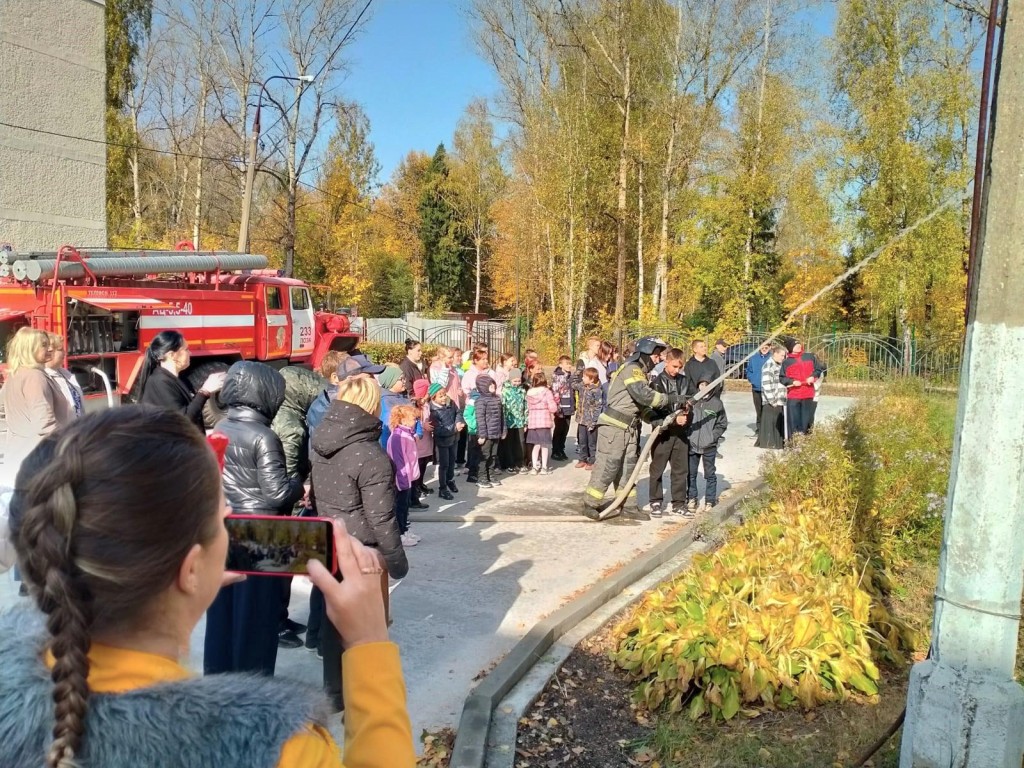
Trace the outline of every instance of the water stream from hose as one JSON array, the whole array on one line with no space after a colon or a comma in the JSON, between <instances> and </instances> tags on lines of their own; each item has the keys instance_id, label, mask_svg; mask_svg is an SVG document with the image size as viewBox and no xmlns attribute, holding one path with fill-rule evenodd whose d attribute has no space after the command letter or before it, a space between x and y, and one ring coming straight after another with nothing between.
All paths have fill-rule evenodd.
<instances>
[{"instance_id":1,"label":"water stream from hose","mask_svg":"<svg viewBox=\"0 0 1024 768\"><path fill-rule=\"evenodd\" d=\"M791 311L781 323L762 343L771 343L780 337L794 320L802 314L812 305L862 270L892 246L935 218L943 211L964 200L964 195L972 186L972 182L963 189L956 192L929 213L896 233L887 241L853 265ZM611 518L623 504L636 484L658 434L665 424L676 417L672 413L665 421L658 425L646 442L628 481L620 488L611 503L601 510L601 520ZM724 371L693 399L701 399L706 396L747 363L757 353L758 348Z\"/></svg>"}]
</instances>

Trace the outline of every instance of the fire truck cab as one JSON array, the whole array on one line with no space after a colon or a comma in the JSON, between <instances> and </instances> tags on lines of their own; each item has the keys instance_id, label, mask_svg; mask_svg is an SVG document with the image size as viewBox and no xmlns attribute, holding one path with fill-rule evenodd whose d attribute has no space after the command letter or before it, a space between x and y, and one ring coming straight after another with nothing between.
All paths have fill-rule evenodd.
<instances>
[{"instance_id":1,"label":"fire truck cab","mask_svg":"<svg viewBox=\"0 0 1024 768\"><path fill-rule=\"evenodd\" d=\"M267 361L284 358L312 356L315 346L315 318L309 287L302 281L280 277L251 274L233 275L224 279L222 284L239 287L256 295L256 310L255 321L259 331L255 336L256 358Z\"/></svg>"},{"instance_id":2,"label":"fire truck cab","mask_svg":"<svg viewBox=\"0 0 1024 768\"><path fill-rule=\"evenodd\" d=\"M297 364L316 368L329 349L347 351L357 346L359 335L352 333L346 316L315 311L309 285L267 269L267 257L246 254L151 251L147 252L80 251L65 245L56 253L19 254L11 250L0 250L0 373L5 366L7 341L24 325L65 336L68 367L85 390L87 406L113 405L138 394L133 392L145 351L155 335L164 330L178 330L188 341L193 363L184 374L196 387L210 374L240 360L258 360L277 367Z\"/></svg>"}]
</instances>

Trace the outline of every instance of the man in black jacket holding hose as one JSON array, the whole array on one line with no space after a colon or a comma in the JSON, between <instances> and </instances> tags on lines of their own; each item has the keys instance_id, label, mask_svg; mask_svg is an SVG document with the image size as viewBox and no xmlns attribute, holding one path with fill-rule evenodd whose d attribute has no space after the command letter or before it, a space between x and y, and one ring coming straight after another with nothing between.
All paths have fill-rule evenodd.
<instances>
[{"instance_id":1,"label":"man in black jacket holding hose","mask_svg":"<svg viewBox=\"0 0 1024 768\"><path fill-rule=\"evenodd\" d=\"M641 413L647 409L677 409L685 403L685 395L659 393L648 383L648 374L660 360L668 345L660 339L646 336L636 343L635 352L615 374L609 386L606 408L598 420L597 456L590 482L585 491L583 514L593 520L601 520L616 516L620 510L601 510L607 489L612 484L618 490L630 477L635 467L637 436L641 426ZM639 509L634 486L630 491L621 509L622 516L628 519L649 520L650 516Z\"/></svg>"}]
</instances>

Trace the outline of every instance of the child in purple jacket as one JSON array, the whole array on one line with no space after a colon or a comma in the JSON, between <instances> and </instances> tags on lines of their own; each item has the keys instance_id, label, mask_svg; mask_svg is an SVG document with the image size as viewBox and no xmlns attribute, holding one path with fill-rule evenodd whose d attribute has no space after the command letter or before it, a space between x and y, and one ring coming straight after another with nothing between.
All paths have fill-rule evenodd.
<instances>
[{"instance_id":1,"label":"child in purple jacket","mask_svg":"<svg viewBox=\"0 0 1024 768\"><path fill-rule=\"evenodd\" d=\"M418 448L415 435L416 425L419 418L419 409L412 405L403 404L392 407L389 420L392 431L387 442L386 450L395 468L395 480L397 489L395 505L395 513L399 526L403 547L414 546L420 541L419 537L409 531L409 510L412 488L420 477L418 454Z\"/></svg>"}]
</instances>

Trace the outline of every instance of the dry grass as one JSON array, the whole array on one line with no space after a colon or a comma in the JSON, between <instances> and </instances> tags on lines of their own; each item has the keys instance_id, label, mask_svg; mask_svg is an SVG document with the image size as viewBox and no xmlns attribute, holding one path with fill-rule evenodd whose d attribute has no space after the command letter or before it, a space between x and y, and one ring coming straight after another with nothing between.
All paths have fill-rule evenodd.
<instances>
[{"instance_id":1,"label":"dry grass","mask_svg":"<svg viewBox=\"0 0 1024 768\"><path fill-rule=\"evenodd\" d=\"M905 676L898 672L887 676L877 703L852 702L822 707L806 714L799 711L765 714L752 720L736 720L723 724L712 725L706 720L695 723L685 718L661 720L647 743L664 768L734 768L745 766L764 768L836 768L848 765L862 754L889 726L899 715L903 707L906 690ZM899 740L893 739L867 764L879 768L894 768L898 765Z\"/></svg>"}]
</instances>

